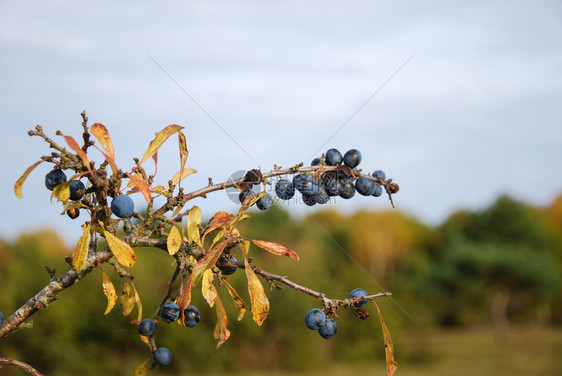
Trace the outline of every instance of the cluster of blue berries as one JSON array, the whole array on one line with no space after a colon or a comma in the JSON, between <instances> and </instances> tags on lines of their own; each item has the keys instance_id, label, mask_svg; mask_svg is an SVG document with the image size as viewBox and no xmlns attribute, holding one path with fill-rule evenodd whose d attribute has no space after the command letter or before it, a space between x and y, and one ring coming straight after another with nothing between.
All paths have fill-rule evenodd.
<instances>
[{"instance_id":1,"label":"cluster of blue berries","mask_svg":"<svg viewBox=\"0 0 562 376\"><path fill-rule=\"evenodd\" d=\"M161 308L160 315L163 321L167 323L172 323L178 320L180 315L180 308L175 302L168 302ZM186 327L194 327L200 322L200 314L197 308L190 304L184 311L185 323ZM150 319L143 319L138 325L138 331L140 335L148 337L153 335L157 326L154 321ZM156 362L160 365L168 365L172 359L172 354L168 349L161 347L154 351L153 355Z\"/></svg>"},{"instance_id":2,"label":"cluster of blue berries","mask_svg":"<svg viewBox=\"0 0 562 376\"><path fill-rule=\"evenodd\" d=\"M329 339L335 336L337 332L337 322L332 318L327 318L324 312L318 308L313 308L305 314L305 323L306 327L312 330L317 330L322 338ZM349 293L349 299L352 299L354 307L359 308L367 304L367 299L360 299L369 295L367 293L364 289L356 288Z\"/></svg>"},{"instance_id":3,"label":"cluster of blue berries","mask_svg":"<svg viewBox=\"0 0 562 376\"><path fill-rule=\"evenodd\" d=\"M128 218L134 213L134 202L130 197L124 194L120 194L113 199L111 203L111 210L118 218ZM52 191L55 187L67 181L67 177L63 171L59 169L54 169L45 176L45 184L47 188ZM70 200L75 201L81 200L84 196L86 188L84 184L79 180L72 180L69 182ZM73 219L77 218L79 215L79 208L73 208L67 211L68 216Z\"/></svg>"},{"instance_id":4,"label":"cluster of blue berries","mask_svg":"<svg viewBox=\"0 0 562 376\"><path fill-rule=\"evenodd\" d=\"M362 176L356 179L351 173L351 170L358 166L362 158L360 151L356 149L352 149L348 151L343 155L336 149L329 149L325 154L325 164L328 166L345 166L349 169L341 169L325 172L316 179L311 175L301 173L294 175L292 181L286 179L282 179L277 182L275 187L275 191L278 197L283 200L288 200L293 198L297 190L301 193L304 203L309 206L317 204L324 204L329 202L330 198L337 196L347 199L352 198L356 192L365 196L381 196L383 192L382 186L366 176ZM375 178L383 180L386 178L384 172L377 170L371 175ZM322 158L315 158L310 165L315 166L322 164Z\"/></svg>"}]
</instances>

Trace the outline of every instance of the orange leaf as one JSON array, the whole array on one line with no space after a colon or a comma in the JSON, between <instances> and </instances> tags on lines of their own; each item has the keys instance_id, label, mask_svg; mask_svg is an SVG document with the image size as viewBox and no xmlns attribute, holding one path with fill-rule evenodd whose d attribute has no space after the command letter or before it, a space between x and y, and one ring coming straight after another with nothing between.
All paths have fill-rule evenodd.
<instances>
[{"instance_id":1,"label":"orange leaf","mask_svg":"<svg viewBox=\"0 0 562 376\"><path fill-rule=\"evenodd\" d=\"M109 156L114 160L115 159L114 150L110 134L109 133L104 125L100 123L94 123L90 128L90 133L95 136Z\"/></svg>"},{"instance_id":2,"label":"orange leaf","mask_svg":"<svg viewBox=\"0 0 562 376\"><path fill-rule=\"evenodd\" d=\"M106 295L108 302L104 315L107 315L113 308L114 307L117 300L117 295L114 287L110 279L106 273L102 270L102 283L104 294Z\"/></svg>"},{"instance_id":3,"label":"orange leaf","mask_svg":"<svg viewBox=\"0 0 562 376\"><path fill-rule=\"evenodd\" d=\"M191 301L191 296L192 280L191 276L190 276L187 281L182 287L180 295L177 300L177 303L180 309L180 316L179 320L182 325L184 325L184 311L190 303Z\"/></svg>"},{"instance_id":4,"label":"orange leaf","mask_svg":"<svg viewBox=\"0 0 562 376\"><path fill-rule=\"evenodd\" d=\"M228 243L226 240L221 242L214 247L210 250L194 265L192 270L191 277L193 281L194 286L196 286L206 270L212 268L216 263L221 254Z\"/></svg>"},{"instance_id":5,"label":"orange leaf","mask_svg":"<svg viewBox=\"0 0 562 376\"><path fill-rule=\"evenodd\" d=\"M230 332L227 326L228 322L226 313L221 299L217 296L216 304L217 318L217 323L213 332L214 336L218 341L216 348L218 349L230 336Z\"/></svg>"},{"instance_id":6,"label":"orange leaf","mask_svg":"<svg viewBox=\"0 0 562 376\"><path fill-rule=\"evenodd\" d=\"M253 319L260 327L268 315L270 305L261 282L253 271L248 261L246 256L242 253L244 257L245 269L248 281L248 286L252 309Z\"/></svg>"},{"instance_id":7,"label":"orange leaf","mask_svg":"<svg viewBox=\"0 0 562 376\"><path fill-rule=\"evenodd\" d=\"M386 368L386 376L393 376L397 368L397 364L394 358L394 346L392 341L390 332L387 327L385 323L380 310L377 304L373 300L373 304L374 304L378 312L383 332L385 348Z\"/></svg>"},{"instance_id":8,"label":"orange leaf","mask_svg":"<svg viewBox=\"0 0 562 376\"><path fill-rule=\"evenodd\" d=\"M83 227L83 233L78 242L73 252L73 265L77 272L80 272L83 268L88 256L89 249L89 245L90 231L91 227L89 223Z\"/></svg>"},{"instance_id":9,"label":"orange leaf","mask_svg":"<svg viewBox=\"0 0 562 376\"><path fill-rule=\"evenodd\" d=\"M227 289L234 302L238 315L237 319L238 321L242 320L242 319L245 314L246 309L245 308L245 303L234 288L235 287L231 286L225 278L221 278L221 282Z\"/></svg>"},{"instance_id":10,"label":"orange leaf","mask_svg":"<svg viewBox=\"0 0 562 376\"><path fill-rule=\"evenodd\" d=\"M143 195L148 205L151 201L151 192L150 187L148 183L143 177L141 173L131 174L127 173L126 175L128 176L130 180L128 186L132 186L138 189Z\"/></svg>"},{"instance_id":11,"label":"orange leaf","mask_svg":"<svg viewBox=\"0 0 562 376\"><path fill-rule=\"evenodd\" d=\"M233 217L233 215L222 211L221 212L217 212L211 219L208 224L206 229L203 234L202 241L203 244L206 235L222 226L228 225Z\"/></svg>"},{"instance_id":12,"label":"orange leaf","mask_svg":"<svg viewBox=\"0 0 562 376\"><path fill-rule=\"evenodd\" d=\"M171 256L175 255L180 248L181 246L181 236L176 226L172 226L172 227L169 234L167 238L167 247L168 251Z\"/></svg>"},{"instance_id":13,"label":"orange leaf","mask_svg":"<svg viewBox=\"0 0 562 376\"><path fill-rule=\"evenodd\" d=\"M281 256L287 256L294 260L299 261L299 257L296 252L281 245L273 242L260 240L251 239L252 242L263 249L273 254Z\"/></svg>"},{"instance_id":14,"label":"orange leaf","mask_svg":"<svg viewBox=\"0 0 562 376\"><path fill-rule=\"evenodd\" d=\"M108 245L112 252L115 257L119 263L127 267L131 267L135 264L136 260L136 255L130 245L126 243L112 234L106 230L102 230L107 241Z\"/></svg>"},{"instance_id":15,"label":"orange leaf","mask_svg":"<svg viewBox=\"0 0 562 376\"><path fill-rule=\"evenodd\" d=\"M148 148L140 161L138 165L142 164L148 159L154 156L157 152L161 145L167 140L169 136L183 128L183 127L173 124L175 125L170 125L165 128L161 131L157 133L153 141L150 143Z\"/></svg>"},{"instance_id":16,"label":"orange leaf","mask_svg":"<svg viewBox=\"0 0 562 376\"><path fill-rule=\"evenodd\" d=\"M41 160L28 167L21 177L17 180L14 186L14 192L17 198L22 198L22 188L23 184L29 175L39 164L43 162L43 160Z\"/></svg>"},{"instance_id":17,"label":"orange leaf","mask_svg":"<svg viewBox=\"0 0 562 376\"><path fill-rule=\"evenodd\" d=\"M67 143L78 155L81 158L84 165L92 175L93 178L93 173L90 166L90 163L85 152L84 151L78 144L74 139L73 137L60 134L63 136Z\"/></svg>"}]
</instances>

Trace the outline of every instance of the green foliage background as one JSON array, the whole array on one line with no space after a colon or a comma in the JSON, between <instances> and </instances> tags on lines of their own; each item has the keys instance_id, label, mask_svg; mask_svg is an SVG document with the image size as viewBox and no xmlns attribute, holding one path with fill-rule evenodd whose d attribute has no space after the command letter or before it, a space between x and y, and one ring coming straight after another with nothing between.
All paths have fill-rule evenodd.
<instances>
[{"instance_id":1,"label":"green foliage background","mask_svg":"<svg viewBox=\"0 0 562 376\"><path fill-rule=\"evenodd\" d=\"M431 361L423 342L423 332L429 328L472 327L498 327L497 317L504 318L512 327L529 326L555 327L562 325L562 195L545 208L536 208L504 196L484 210L456 212L438 227L431 227L396 210L377 212L362 211L347 216L329 209L299 218L278 207L255 213L240 229L244 236L277 242L298 251L301 262L273 256L254 246L249 253L260 267L333 297L344 298L352 288L363 287L369 292L392 291L393 299L380 298L380 306L394 339L399 365ZM372 306L370 319L361 322L348 310L341 310L336 338L327 341L305 327L303 321L306 312L320 303L314 299L285 287L268 292L272 310L262 328L253 323L249 311L241 322L236 322L236 312L229 296L220 287L220 293L228 314L231 337L218 351L212 334L216 319L215 308L210 308L196 291L193 302L201 311L201 324L193 329L174 324L159 323L156 343L171 350L175 359L170 366L157 369L154 374L217 373L225 370L237 372L268 371L304 372L344 364L356 366L384 360L380 323ZM47 375L127 375L148 356L148 349L140 340L130 320L136 317L136 311L124 318L120 306L104 317L106 302L101 285L101 273L95 272L61 294L60 299L33 317L33 330L23 329L0 341L0 355L28 362ZM13 243L0 241L0 310L7 316L43 287L50 278L44 267L56 268L57 276L68 269L63 259L71 253L55 233L44 231L19 236ZM145 318L153 316L173 268L170 257L160 250L138 249L138 263L132 270L143 304ZM245 274L240 271L228 278L249 305ZM506 310L493 312L498 296L509 296ZM103 266L120 292L123 283L109 266ZM15 375L20 371L4 368L0 374Z\"/></svg>"}]
</instances>

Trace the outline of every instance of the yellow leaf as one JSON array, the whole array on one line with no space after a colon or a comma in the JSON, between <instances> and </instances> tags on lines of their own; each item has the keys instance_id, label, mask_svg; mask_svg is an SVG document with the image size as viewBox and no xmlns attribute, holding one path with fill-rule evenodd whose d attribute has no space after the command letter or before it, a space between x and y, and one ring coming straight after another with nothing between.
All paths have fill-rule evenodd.
<instances>
[{"instance_id":1,"label":"yellow leaf","mask_svg":"<svg viewBox=\"0 0 562 376\"><path fill-rule=\"evenodd\" d=\"M135 294L133 290L127 282L126 279L123 288L122 293L119 299L121 305L123 309L123 314L124 316L128 316L132 311L135 305Z\"/></svg>"},{"instance_id":2,"label":"yellow leaf","mask_svg":"<svg viewBox=\"0 0 562 376\"><path fill-rule=\"evenodd\" d=\"M188 156L188 152L186 144L186 140L185 135L180 130L178 133L178 140L180 156L180 168L179 175L182 176L184 171L185 166Z\"/></svg>"},{"instance_id":3,"label":"yellow leaf","mask_svg":"<svg viewBox=\"0 0 562 376\"><path fill-rule=\"evenodd\" d=\"M392 341L390 332L388 328L385 323L380 310L377 304L373 300L373 304L374 304L378 312L382 327L385 347L386 369L386 376L393 376L397 368L397 364L394 358L394 346Z\"/></svg>"},{"instance_id":4,"label":"yellow leaf","mask_svg":"<svg viewBox=\"0 0 562 376\"><path fill-rule=\"evenodd\" d=\"M238 314L237 319L238 321L242 320L242 319L245 314L246 309L245 308L245 304L244 302L232 285L229 284L227 280L223 278L221 282L227 289L234 302Z\"/></svg>"},{"instance_id":5,"label":"yellow leaf","mask_svg":"<svg viewBox=\"0 0 562 376\"><path fill-rule=\"evenodd\" d=\"M212 283L214 278L214 274L211 269L207 269L203 274L202 281L202 294L205 299L211 308L213 306L217 298L217 291Z\"/></svg>"},{"instance_id":6,"label":"yellow leaf","mask_svg":"<svg viewBox=\"0 0 562 376\"><path fill-rule=\"evenodd\" d=\"M127 267L131 267L135 264L136 260L136 255L130 245L126 243L109 232L104 229L103 233L113 254L119 263Z\"/></svg>"},{"instance_id":7,"label":"yellow leaf","mask_svg":"<svg viewBox=\"0 0 562 376\"><path fill-rule=\"evenodd\" d=\"M248 281L248 286L252 309L253 319L260 327L268 315L269 309L269 301L265 293L263 286L261 282L253 271L245 255L243 253L245 265L245 269Z\"/></svg>"},{"instance_id":8,"label":"yellow leaf","mask_svg":"<svg viewBox=\"0 0 562 376\"><path fill-rule=\"evenodd\" d=\"M190 210L188 216L188 238L190 242L194 242L200 246L202 246L199 228L202 222L202 216L201 209L197 206L193 206Z\"/></svg>"},{"instance_id":9,"label":"yellow leaf","mask_svg":"<svg viewBox=\"0 0 562 376\"><path fill-rule=\"evenodd\" d=\"M142 320L143 316L143 312L142 303L139 295L132 280L131 281L131 285L134 291L135 300L137 307L138 312L137 321L139 322Z\"/></svg>"},{"instance_id":10,"label":"yellow leaf","mask_svg":"<svg viewBox=\"0 0 562 376\"><path fill-rule=\"evenodd\" d=\"M212 268L224 250L225 246L227 245L228 241L222 241L206 253L194 266L192 270L191 278L193 279L193 285L196 286L206 270Z\"/></svg>"},{"instance_id":11,"label":"yellow leaf","mask_svg":"<svg viewBox=\"0 0 562 376\"><path fill-rule=\"evenodd\" d=\"M273 242L260 240L251 239L252 242L261 248L273 254L281 256L287 256L294 260L299 261L299 257L296 252L281 245Z\"/></svg>"},{"instance_id":12,"label":"yellow leaf","mask_svg":"<svg viewBox=\"0 0 562 376\"><path fill-rule=\"evenodd\" d=\"M51 199L55 197L61 202L66 203L70 198L70 191L69 187L70 181L65 182L58 185L52 190Z\"/></svg>"},{"instance_id":13,"label":"yellow leaf","mask_svg":"<svg viewBox=\"0 0 562 376\"><path fill-rule=\"evenodd\" d=\"M90 232L91 228L90 224L86 224L83 228L83 233L78 242L73 252L73 265L76 271L80 272L83 268L88 256L89 250L89 246Z\"/></svg>"},{"instance_id":14,"label":"yellow leaf","mask_svg":"<svg viewBox=\"0 0 562 376\"><path fill-rule=\"evenodd\" d=\"M134 370L134 376L146 376L147 372L148 374L150 364L152 363L152 357L150 357L147 359Z\"/></svg>"},{"instance_id":15,"label":"yellow leaf","mask_svg":"<svg viewBox=\"0 0 562 376\"><path fill-rule=\"evenodd\" d=\"M22 198L22 188L23 184L29 175L39 164L43 162L43 160L41 160L28 167L21 177L17 180L14 186L14 192L17 198Z\"/></svg>"},{"instance_id":16,"label":"yellow leaf","mask_svg":"<svg viewBox=\"0 0 562 376\"><path fill-rule=\"evenodd\" d=\"M179 320L180 324L185 325L184 320L185 320L184 311L191 302L191 296L192 280L191 275L183 286L182 286L180 294L176 302L180 309L180 315Z\"/></svg>"},{"instance_id":17,"label":"yellow leaf","mask_svg":"<svg viewBox=\"0 0 562 376\"><path fill-rule=\"evenodd\" d=\"M181 181L188 176L197 172L197 170L190 168L184 168L183 170L176 173L174 175L172 178L172 184L175 185L176 185Z\"/></svg>"},{"instance_id":18,"label":"yellow leaf","mask_svg":"<svg viewBox=\"0 0 562 376\"><path fill-rule=\"evenodd\" d=\"M177 253L181 246L181 236L176 226L172 226L172 227L169 234L167 238L167 247L168 251L171 256L175 255Z\"/></svg>"},{"instance_id":19,"label":"yellow leaf","mask_svg":"<svg viewBox=\"0 0 562 376\"><path fill-rule=\"evenodd\" d=\"M111 281L107 274L102 270L102 282L104 294L106 295L108 301L106 310L105 311L104 315L107 315L113 308L114 307L117 300L117 295L114 286Z\"/></svg>"},{"instance_id":20,"label":"yellow leaf","mask_svg":"<svg viewBox=\"0 0 562 376\"><path fill-rule=\"evenodd\" d=\"M228 322L225 310L221 300L217 295L216 305L217 317L217 323L215 327L213 332L215 339L219 339L216 348L218 349L230 336L230 332L227 326Z\"/></svg>"},{"instance_id":21,"label":"yellow leaf","mask_svg":"<svg viewBox=\"0 0 562 376\"><path fill-rule=\"evenodd\" d=\"M150 158L155 154L156 154L161 145L167 140L169 136L183 128L183 127L173 124L175 125L170 125L165 128L161 131L157 133L154 139L150 143L148 148L140 161L138 165L142 165L146 160Z\"/></svg>"}]
</instances>

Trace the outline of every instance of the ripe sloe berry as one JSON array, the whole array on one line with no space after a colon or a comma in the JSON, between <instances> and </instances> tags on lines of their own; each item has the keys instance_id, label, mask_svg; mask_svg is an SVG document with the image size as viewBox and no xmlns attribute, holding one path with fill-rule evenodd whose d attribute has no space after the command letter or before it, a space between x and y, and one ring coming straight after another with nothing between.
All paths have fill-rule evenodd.
<instances>
[{"instance_id":1,"label":"ripe sloe berry","mask_svg":"<svg viewBox=\"0 0 562 376\"><path fill-rule=\"evenodd\" d=\"M383 179L381 180L386 180L386 176L384 172L380 170L377 170L372 173L372 175L373 177Z\"/></svg>"},{"instance_id":2,"label":"ripe sloe berry","mask_svg":"<svg viewBox=\"0 0 562 376\"><path fill-rule=\"evenodd\" d=\"M77 180L73 180L69 182L70 198L70 200L76 201L81 199L84 195L83 193L79 194L78 195L78 191L83 190L85 190L85 186L81 181Z\"/></svg>"},{"instance_id":3,"label":"ripe sloe berry","mask_svg":"<svg viewBox=\"0 0 562 376\"><path fill-rule=\"evenodd\" d=\"M272 202L272 198L270 194L269 193L265 193L267 194L265 195L259 199L258 200L256 203L256 206L261 210L266 210L271 206Z\"/></svg>"},{"instance_id":4,"label":"ripe sloe berry","mask_svg":"<svg viewBox=\"0 0 562 376\"><path fill-rule=\"evenodd\" d=\"M324 323L319 329L318 331L320 335L321 336L326 339L329 339L333 337L337 332L337 325L336 321L332 318L328 318Z\"/></svg>"},{"instance_id":5,"label":"ripe sloe berry","mask_svg":"<svg viewBox=\"0 0 562 376\"><path fill-rule=\"evenodd\" d=\"M229 265L225 266L219 266L219 268L221 271L223 275L230 275L236 272L237 268L236 266L232 266ZM229 260L232 262L237 262L237 258L233 257Z\"/></svg>"},{"instance_id":6,"label":"ripe sloe berry","mask_svg":"<svg viewBox=\"0 0 562 376\"><path fill-rule=\"evenodd\" d=\"M314 194L317 189L317 185L315 180L311 175L303 174L298 174L293 177L293 182L294 188L301 192L304 195L310 195Z\"/></svg>"},{"instance_id":7,"label":"ripe sloe berry","mask_svg":"<svg viewBox=\"0 0 562 376\"><path fill-rule=\"evenodd\" d=\"M344 180L339 182L339 196L345 199L349 199L353 197L355 193L355 188L354 184L352 180Z\"/></svg>"},{"instance_id":8,"label":"ripe sloe berry","mask_svg":"<svg viewBox=\"0 0 562 376\"><path fill-rule=\"evenodd\" d=\"M359 288L356 288L350 292L349 296L350 300L352 298L359 298L368 296L367 292L363 289ZM368 301L365 299L360 299L362 300L357 300L357 302L353 305L356 307L362 307L366 305Z\"/></svg>"},{"instance_id":9,"label":"ripe sloe berry","mask_svg":"<svg viewBox=\"0 0 562 376\"><path fill-rule=\"evenodd\" d=\"M111 203L111 210L117 217L122 218L126 218L130 217L133 213L134 209L134 204L132 199L128 196L124 194L120 194L113 199Z\"/></svg>"},{"instance_id":10,"label":"ripe sloe berry","mask_svg":"<svg viewBox=\"0 0 562 376\"><path fill-rule=\"evenodd\" d=\"M192 305L190 305L184 310L185 324L188 327L193 327L197 325L199 323L200 319L200 313L196 307Z\"/></svg>"},{"instance_id":11,"label":"ripe sloe berry","mask_svg":"<svg viewBox=\"0 0 562 376\"><path fill-rule=\"evenodd\" d=\"M345 165L351 168L354 168L360 164L362 157L360 152L356 149L352 149L348 151L347 151L343 157L343 161Z\"/></svg>"},{"instance_id":12,"label":"ripe sloe berry","mask_svg":"<svg viewBox=\"0 0 562 376\"><path fill-rule=\"evenodd\" d=\"M45 184L47 188L48 189L52 191L57 185L64 183L67 179L67 178L63 171L59 169L55 169L51 171L45 176Z\"/></svg>"},{"instance_id":13,"label":"ripe sloe berry","mask_svg":"<svg viewBox=\"0 0 562 376\"><path fill-rule=\"evenodd\" d=\"M342 156L340 152L336 149L329 149L326 153L326 164L330 166L335 166L342 163Z\"/></svg>"},{"instance_id":14,"label":"ripe sloe berry","mask_svg":"<svg viewBox=\"0 0 562 376\"><path fill-rule=\"evenodd\" d=\"M294 196L295 190L294 186L292 182L286 179L282 179L277 182L275 187L275 191L277 195L280 199L287 200L291 199Z\"/></svg>"},{"instance_id":15,"label":"ripe sloe berry","mask_svg":"<svg viewBox=\"0 0 562 376\"><path fill-rule=\"evenodd\" d=\"M156 362L160 365L167 365L171 362L172 358L172 356L171 352L167 349L162 347L163 348L158 348L154 353L154 358Z\"/></svg>"},{"instance_id":16,"label":"ripe sloe berry","mask_svg":"<svg viewBox=\"0 0 562 376\"><path fill-rule=\"evenodd\" d=\"M180 310L178 305L176 303L172 302L168 302L162 307L161 312L160 311L162 320L168 323L170 323L174 322L178 320L180 314Z\"/></svg>"},{"instance_id":17,"label":"ripe sloe berry","mask_svg":"<svg viewBox=\"0 0 562 376\"><path fill-rule=\"evenodd\" d=\"M383 191L382 185L375 183L375 192L373 194L374 197L378 197L382 195Z\"/></svg>"},{"instance_id":18,"label":"ripe sloe berry","mask_svg":"<svg viewBox=\"0 0 562 376\"><path fill-rule=\"evenodd\" d=\"M249 189L245 191L240 193L239 195L239 199L240 203L242 203L250 196L254 195L256 193L251 189Z\"/></svg>"},{"instance_id":19,"label":"ripe sloe berry","mask_svg":"<svg viewBox=\"0 0 562 376\"><path fill-rule=\"evenodd\" d=\"M365 176L362 176L357 179L355 183L355 187L358 193L365 196L370 196L374 194L375 190L375 182L369 178Z\"/></svg>"},{"instance_id":20,"label":"ripe sloe berry","mask_svg":"<svg viewBox=\"0 0 562 376\"><path fill-rule=\"evenodd\" d=\"M318 330L324 324L326 320L326 316L324 312L320 309L316 308L314 308L307 312L305 316L305 324L309 329L314 330Z\"/></svg>"},{"instance_id":21,"label":"ripe sloe berry","mask_svg":"<svg viewBox=\"0 0 562 376\"><path fill-rule=\"evenodd\" d=\"M149 319L144 319L139 323L138 328L138 333L144 336L149 336L153 334L155 330L156 326L156 325L153 320Z\"/></svg>"},{"instance_id":22,"label":"ripe sloe berry","mask_svg":"<svg viewBox=\"0 0 562 376\"><path fill-rule=\"evenodd\" d=\"M316 166L321 164L321 158L319 157L316 158L315 157L311 163L311 166Z\"/></svg>"}]
</instances>

